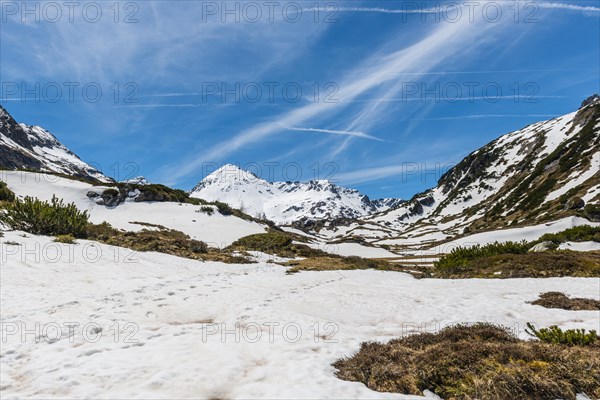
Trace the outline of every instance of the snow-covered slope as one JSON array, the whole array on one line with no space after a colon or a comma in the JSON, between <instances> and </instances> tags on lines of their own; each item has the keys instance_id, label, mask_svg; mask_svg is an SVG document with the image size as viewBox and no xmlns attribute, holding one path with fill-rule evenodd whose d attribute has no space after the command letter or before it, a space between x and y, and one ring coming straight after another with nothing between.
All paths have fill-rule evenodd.
<instances>
[{"instance_id":1,"label":"snow-covered slope","mask_svg":"<svg viewBox=\"0 0 600 400\"><path fill-rule=\"evenodd\" d=\"M253 216L266 218L280 224L286 224L303 220L331 220L341 218L353 219L389 209L402 201L398 199L385 199L372 201L366 196L355 190L341 187L326 180L319 180L304 182L268 182L247 171L241 169L234 165L227 164L203 179L191 192L191 197L197 197L212 201L221 201L240 209Z\"/></svg>"},{"instance_id":2,"label":"snow-covered slope","mask_svg":"<svg viewBox=\"0 0 600 400\"><path fill-rule=\"evenodd\" d=\"M23 124L18 124L4 108L0 105L0 166L4 169L26 169L60 173L82 178L91 178L103 182L108 182L112 180L105 176L99 171L82 160L62 144L48 131L38 126L30 126Z\"/></svg>"},{"instance_id":3,"label":"snow-covered slope","mask_svg":"<svg viewBox=\"0 0 600 400\"><path fill-rule=\"evenodd\" d=\"M319 234L330 237L365 237L373 241L386 240L395 238L402 242L439 242L462 235L514 226L534 225L571 216L578 216L593 220L599 220L598 212L585 207L600 204L600 98L595 96L585 101L578 111L547 121L539 122L503 136L470 154L442 177L436 187L416 195L409 201L395 208L379 214L366 217L361 221L322 229Z\"/></svg>"},{"instance_id":4,"label":"snow-covered slope","mask_svg":"<svg viewBox=\"0 0 600 400\"><path fill-rule=\"evenodd\" d=\"M401 273L368 270L305 272L288 276L284 267L265 263L237 265L195 261L157 253L137 253L82 240L75 245L54 244L51 238L8 232L0 242L0 286L0 312L2 316L3 336L0 357L1 398L184 399L317 399L330 398L359 399L416 399L420 397L370 391L364 384L337 379L332 363L357 351L362 341L384 341L419 330L433 332L449 324L482 321L507 325L526 338L523 328L527 321L539 326L559 325L563 328L598 329L598 312L549 309L530 304L542 292L559 291L571 296L599 299L596 278L559 278L533 279L479 280L416 279ZM36 248L46 255L42 263L36 256Z\"/></svg>"},{"instance_id":5,"label":"snow-covered slope","mask_svg":"<svg viewBox=\"0 0 600 400\"><path fill-rule=\"evenodd\" d=\"M265 232L265 226L258 223L244 220L235 216L225 216L215 212L210 215L201 211L201 206L171 202L135 202L132 197L117 207L109 207L97 204L95 200L87 196L89 192L101 193L106 188L101 186L93 186L84 182L46 174L17 171L0 171L0 180L5 181L13 192L20 197L29 196L48 201L55 195L69 203L73 202L81 210L88 211L91 222L96 223L107 222L116 228L131 231L139 231L148 227L138 223L160 225L186 233L192 238L206 242L210 247L223 248L239 238L252 234Z\"/></svg>"}]
</instances>

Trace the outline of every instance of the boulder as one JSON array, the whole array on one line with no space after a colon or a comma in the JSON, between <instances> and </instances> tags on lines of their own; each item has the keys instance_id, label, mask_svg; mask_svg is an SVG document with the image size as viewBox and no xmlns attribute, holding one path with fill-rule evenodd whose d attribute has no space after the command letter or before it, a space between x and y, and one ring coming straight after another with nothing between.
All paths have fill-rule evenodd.
<instances>
[{"instance_id":1,"label":"boulder","mask_svg":"<svg viewBox=\"0 0 600 400\"><path fill-rule=\"evenodd\" d=\"M565 204L565 210L573 210L582 209L585 205L585 203L583 199L579 197L571 197Z\"/></svg>"},{"instance_id":2,"label":"boulder","mask_svg":"<svg viewBox=\"0 0 600 400\"><path fill-rule=\"evenodd\" d=\"M537 244L530 249L529 248L529 252L542 252L552 250L553 246L554 248L554 243L550 241L546 241Z\"/></svg>"}]
</instances>

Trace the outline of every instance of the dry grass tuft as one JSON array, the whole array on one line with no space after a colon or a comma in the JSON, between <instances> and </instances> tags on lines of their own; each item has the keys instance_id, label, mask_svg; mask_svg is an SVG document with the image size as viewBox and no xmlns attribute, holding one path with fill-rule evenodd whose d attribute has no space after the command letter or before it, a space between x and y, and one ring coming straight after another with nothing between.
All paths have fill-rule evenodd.
<instances>
[{"instance_id":1,"label":"dry grass tuft","mask_svg":"<svg viewBox=\"0 0 600 400\"><path fill-rule=\"evenodd\" d=\"M374 343L363 343L358 353L351 357L337 361L332 365L338 370L336 374L340 379L361 382L375 391L420 395L425 390L430 390L445 399L487 399L496 400L513 399L517 400L574 399L578 393L584 393L593 398L600 398L600 347L596 344L585 347L560 345L520 340L506 328L483 323L471 326L461 325L447 328L435 334L425 333L392 340L388 344Z\"/></svg>"},{"instance_id":2,"label":"dry grass tuft","mask_svg":"<svg viewBox=\"0 0 600 400\"><path fill-rule=\"evenodd\" d=\"M383 260L367 259L359 257L326 257L325 256L289 261L284 265L293 267L287 271L288 274L303 271L319 271L342 270L370 269L385 270L402 271L402 268Z\"/></svg>"},{"instance_id":3,"label":"dry grass tuft","mask_svg":"<svg viewBox=\"0 0 600 400\"><path fill-rule=\"evenodd\" d=\"M570 298L562 292L547 292L539 295L539 299L530 304L539 305L546 308L551 308L569 310L600 310L600 301L592 299L582 298Z\"/></svg>"}]
</instances>

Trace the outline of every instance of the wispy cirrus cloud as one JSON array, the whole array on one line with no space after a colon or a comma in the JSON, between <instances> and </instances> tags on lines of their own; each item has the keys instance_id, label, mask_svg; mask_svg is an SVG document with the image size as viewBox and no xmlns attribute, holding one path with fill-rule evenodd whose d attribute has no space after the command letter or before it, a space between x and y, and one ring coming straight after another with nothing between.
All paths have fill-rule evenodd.
<instances>
[{"instance_id":1,"label":"wispy cirrus cloud","mask_svg":"<svg viewBox=\"0 0 600 400\"><path fill-rule=\"evenodd\" d=\"M275 117L269 122L261 123L244 130L230 138L215 145L203 152L183 160L179 163L166 166L159 172L162 178L172 184L177 183L183 178L198 171L204 162L224 160L232 154L253 144L264 140L288 126L302 126L307 122L331 117L344 108L353 100L374 89L382 89L382 99L390 98L396 95L403 85L393 76L400 73L419 71L428 72L457 56L462 51L470 50L485 37L487 30L500 25L473 23L465 20L458 23L442 23L434 30L412 44L399 43L394 40L350 70L339 81L338 103L313 103L302 106ZM364 127L372 124L381 110L384 101L368 103L343 131L366 132Z\"/></svg>"},{"instance_id":2,"label":"wispy cirrus cloud","mask_svg":"<svg viewBox=\"0 0 600 400\"><path fill-rule=\"evenodd\" d=\"M287 130L303 132L310 132L331 134L338 135L347 136L365 139L379 141L384 141L386 140L358 131L333 130L329 129L310 128L290 127L283 127Z\"/></svg>"}]
</instances>

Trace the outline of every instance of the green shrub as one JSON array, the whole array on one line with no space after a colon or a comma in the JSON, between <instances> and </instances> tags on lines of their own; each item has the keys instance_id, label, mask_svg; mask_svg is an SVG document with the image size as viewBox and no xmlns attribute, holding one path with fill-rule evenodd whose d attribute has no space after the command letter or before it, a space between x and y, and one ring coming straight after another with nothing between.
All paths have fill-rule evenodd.
<instances>
[{"instance_id":1,"label":"green shrub","mask_svg":"<svg viewBox=\"0 0 600 400\"><path fill-rule=\"evenodd\" d=\"M480 258L493 256L503 254L524 254L529 250L530 246L526 241L518 242L513 242L509 241L503 243L497 242L483 246L477 245L470 247L459 247L455 248L448 254L442 256L435 264L435 268L446 270L459 270L468 266L471 261Z\"/></svg>"},{"instance_id":2,"label":"green shrub","mask_svg":"<svg viewBox=\"0 0 600 400\"><path fill-rule=\"evenodd\" d=\"M542 328L538 330L530 323L527 323L527 328L525 331L531 336L536 337L541 341L545 343L569 345L570 346L587 346L592 344L596 341L598 337L595 330L587 332L583 329L571 329L564 331L556 325L551 326L548 328Z\"/></svg>"},{"instance_id":3,"label":"green shrub","mask_svg":"<svg viewBox=\"0 0 600 400\"><path fill-rule=\"evenodd\" d=\"M214 208L209 206L202 206L201 208L200 206L200 211L209 214L207 215L212 215L214 212Z\"/></svg>"},{"instance_id":4,"label":"green shrub","mask_svg":"<svg viewBox=\"0 0 600 400\"><path fill-rule=\"evenodd\" d=\"M0 181L0 201L6 201L10 202L14 201L15 197L15 194L8 188L6 183L2 181Z\"/></svg>"},{"instance_id":5,"label":"green shrub","mask_svg":"<svg viewBox=\"0 0 600 400\"><path fill-rule=\"evenodd\" d=\"M260 234L254 234L239 239L232 244L232 247L239 247L248 250L252 250L261 251L267 253L276 253L282 250L288 249L292 244L292 238L286 234L276 233L262 233Z\"/></svg>"},{"instance_id":6,"label":"green shrub","mask_svg":"<svg viewBox=\"0 0 600 400\"><path fill-rule=\"evenodd\" d=\"M25 231L33 234L48 235L61 235L70 234L76 237L85 237L88 224L88 216L87 211L82 212L78 210L74 204L64 204L63 200L56 198L54 195L51 202L40 201L31 197L27 197L23 200L18 199L8 206L5 213L0 215L0 222L4 223L13 229Z\"/></svg>"},{"instance_id":7,"label":"green shrub","mask_svg":"<svg viewBox=\"0 0 600 400\"><path fill-rule=\"evenodd\" d=\"M214 203L218 210L220 214L225 215L223 216L228 216L233 214L233 209L227 204L222 202L216 201Z\"/></svg>"},{"instance_id":8,"label":"green shrub","mask_svg":"<svg viewBox=\"0 0 600 400\"><path fill-rule=\"evenodd\" d=\"M119 190L112 188L107 188L109 189L105 189L102 193L102 197L115 197L119 196L120 193Z\"/></svg>"},{"instance_id":9,"label":"green shrub","mask_svg":"<svg viewBox=\"0 0 600 400\"><path fill-rule=\"evenodd\" d=\"M551 234L543 234L537 242L551 241L557 244L568 242L580 242L591 241L600 242L600 227L594 227L586 225L574 227L557 233Z\"/></svg>"},{"instance_id":10,"label":"green shrub","mask_svg":"<svg viewBox=\"0 0 600 400\"><path fill-rule=\"evenodd\" d=\"M594 221L600 221L600 204L586 204L584 208L584 214L589 220Z\"/></svg>"},{"instance_id":11,"label":"green shrub","mask_svg":"<svg viewBox=\"0 0 600 400\"><path fill-rule=\"evenodd\" d=\"M75 242L75 238L74 236L70 234L65 234L67 235L59 235L55 238L54 242L62 243L67 244L74 244Z\"/></svg>"}]
</instances>

